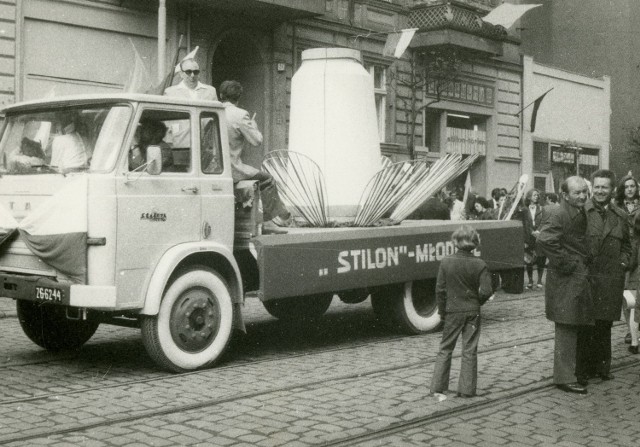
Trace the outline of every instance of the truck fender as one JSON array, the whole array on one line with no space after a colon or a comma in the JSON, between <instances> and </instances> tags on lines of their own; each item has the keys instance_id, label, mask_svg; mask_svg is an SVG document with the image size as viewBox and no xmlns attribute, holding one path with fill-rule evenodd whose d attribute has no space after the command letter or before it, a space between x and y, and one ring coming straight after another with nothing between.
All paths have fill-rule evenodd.
<instances>
[{"instance_id":1,"label":"truck fender","mask_svg":"<svg viewBox=\"0 0 640 447\"><path fill-rule=\"evenodd\" d=\"M232 274L224 276L228 283L234 304L236 319L234 323L238 329L245 331L241 310L241 305L243 301L243 291L240 270L231 251L221 244L206 242L194 242L177 245L166 251L156 266L150 278L145 296L145 302L140 314L147 315L157 315L158 313L164 290L171 275L185 259L192 255L198 255L215 254L221 256L231 268Z\"/></svg>"}]
</instances>

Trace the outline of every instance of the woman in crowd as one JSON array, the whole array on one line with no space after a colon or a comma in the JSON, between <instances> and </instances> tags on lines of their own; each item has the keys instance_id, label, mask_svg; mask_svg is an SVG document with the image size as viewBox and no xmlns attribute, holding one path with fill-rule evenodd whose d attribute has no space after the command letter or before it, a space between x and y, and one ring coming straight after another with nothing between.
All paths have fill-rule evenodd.
<instances>
[{"instance_id":1,"label":"woman in crowd","mask_svg":"<svg viewBox=\"0 0 640 447\"><path fill-rule=\"evenodd\" d=\"M629 330L625 338L625 343L630 343L629 351L634 354L637 354L639 350L638 346L639 342L638 337L638 325L635 321L638 317L638 288L640 285L640 270L638 267L638 254L640 235L640 191L638 183L633 176L629 174L621 179L616 190L615 204L627 213L629 217L629 227L632 231L631 238L634 257L632 261L632 265L633 271L628 274L625 289L631 291L631 293L625 293L624 314Z\"/></svg>"},{"instance_id":2,"label":"woman in crowd","mask_svg":"<svg viewBox=\"0 0 640 447\"><path fill-rule=\"evenodd\" d=\"M530 189L527 193L525 197L523 215L523 223L525 250L525 262L528 279L527 289L531 289L534 287L533 274L533 267L536 266L537 272L537 288L543 288L542 279L547 257L538 255L536 249L536 240L539 233L538 229L541 225L543 214L543 208L539 205L541 194L537 189Z\"/></svg>"},{"instance_id":3,"label":"woman in crowd","mask_svg":"<svg viewBox=\"0 0 640 447\"><path fill-rule=\"evenodd\" d=\"M490 208L488 201L482 196L475 197L474 206L474 215L469 219L476 220L492 220L496 218L495 215L494 210Z\"/></svg>"}]
</instances>

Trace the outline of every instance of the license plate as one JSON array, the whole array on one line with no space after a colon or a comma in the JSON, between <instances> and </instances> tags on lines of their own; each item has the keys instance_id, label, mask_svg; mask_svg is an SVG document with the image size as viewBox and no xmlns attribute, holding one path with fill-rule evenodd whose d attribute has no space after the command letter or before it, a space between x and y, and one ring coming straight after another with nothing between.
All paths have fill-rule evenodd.
<instances>
[{"instance_id":1,"label":"license plate","mask_svg":"<svg viewBox=\"0 0 640 447\"><path fill-rule=\"evenodd\" d=\"M64 295L62 290L54 288L46 287L42 287L36 286L36 300L51 302L57 303L61 303L63 299Z\"/></svg>"}]
</instances>

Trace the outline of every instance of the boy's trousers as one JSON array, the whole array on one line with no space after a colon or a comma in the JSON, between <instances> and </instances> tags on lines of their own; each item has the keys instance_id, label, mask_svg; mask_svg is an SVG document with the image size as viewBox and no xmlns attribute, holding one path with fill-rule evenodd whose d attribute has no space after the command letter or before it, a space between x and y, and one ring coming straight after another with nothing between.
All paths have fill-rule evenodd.
<instances>
[{"instance_id":1,"label":"boy's trousers","mask_svg":"<svg viewBox=\"0 0 640 447\"><path fill-rule=\"evenodd\" d=\"M470 313L460 312L462 313L446 313L439 354L437 356L430 391L434 393L440 393L449 389L449 385L452 354L459 336L462 335L462 354L460 374L458 384L458 393L472 395L476 394L477 378L477 349L479 340L481 319L480 314L476 312Z\"/></svg>"}]
</instances>

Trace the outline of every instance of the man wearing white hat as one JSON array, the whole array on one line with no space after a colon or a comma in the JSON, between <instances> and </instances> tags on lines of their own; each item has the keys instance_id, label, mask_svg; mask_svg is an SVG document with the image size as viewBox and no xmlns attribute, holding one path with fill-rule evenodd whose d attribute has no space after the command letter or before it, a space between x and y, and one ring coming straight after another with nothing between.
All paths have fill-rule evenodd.
<instances>
[{"instance_id":1,"label":"man wearing white hat","mask_svg":"<svg viewBox=\"0 0 640 447\"><path fill-rule=\"evenodd\" d=\"M218 98L214 87L199 82L200 67L194 59L185 59L179 63L180 75L182 80L179 84L169 87L164 91L164 95L174 97L180 97L194 99L209 100L216 101Z\"/></svg>"}]
</instances>

